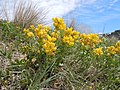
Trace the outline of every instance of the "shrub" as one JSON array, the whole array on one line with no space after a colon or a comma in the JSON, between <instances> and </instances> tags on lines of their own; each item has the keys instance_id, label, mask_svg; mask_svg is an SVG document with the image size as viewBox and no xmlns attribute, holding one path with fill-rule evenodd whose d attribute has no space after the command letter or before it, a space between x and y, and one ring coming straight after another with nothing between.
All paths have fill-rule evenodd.
<instances>
[{"instance_id":1,"label":"shrub","mask_svg":"<svg viewBox=\"0 0 120 90\"><path fill-rule=\"evenodd\" d=\"M1 83L2 86L6 86L10 90L9 85L13 86L12 90L13 89L34 90L38 90L42 88L52 88L66 90L81 90L79 89L85 90L106 89L104 90L110 89L114 89L118 90L119 89L120 79L120 73L119 75L120 69L119 70L120 62L120 42L112 43L110 46L108 41L107 43L105 38L101 38L96 34L82 34L76 31L72 28L68 28L64 22L65 21L61 18L53 18L53 23L54 27L53 29L48 26L42 25L44 24L39 24L35 27L36 26L32 25L31 24L29 28L24 28L23 33L23 38L25 38L24 42L19 45L21 48L20 50L24 57L20 59L14 60L10 62L10 66L6 69L7 73L5 73L5 75L10 77L5 77L1 74L2 75L2 79L0 80L4 83ZM13 83L8 83L8 82L12 82ZM11 78L15 78L14 80ZM16 82L14 81L17 80Z\"/></svg>"},{"instance_id":2,"label":"shrub","mask_svg":"<svg viewBox=\"0 0 120 90\"><path fill-rule=\"evenodd\" d=\"M4 19L10 22L10 21L14 22L17 26L24 27L22 28L28 27L33 24L34 25L39 24L37 23L42 23L40 24L44 23L44 24L46 23L45 19L46 19L47 10L40 8L38 8L38 6L34 4L30 1L28 0L29 1L23 0L24 1L18 0L19 1L12 0L14 1L9 1L5 2L4 0L5 5L4 3L1 9L1 13L0 11L1 15L1 19ZM10 8L12 9L7 9Z\"/></svg>"}]
</instances>

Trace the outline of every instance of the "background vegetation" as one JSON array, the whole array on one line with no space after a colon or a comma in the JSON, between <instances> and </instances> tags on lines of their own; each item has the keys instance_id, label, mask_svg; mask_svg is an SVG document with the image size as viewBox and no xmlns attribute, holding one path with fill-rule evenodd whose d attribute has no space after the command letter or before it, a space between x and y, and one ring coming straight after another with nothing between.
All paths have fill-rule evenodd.
<instances>
[{"instance_id":1,"label":"background vegetation","mask_svg":"<svg viewBox=\"0 0 120 90\"><path fill-rule=\"evenodd\" d=\"M22 2L17 2L15 9L15 15L12 22L8 19L2 20L0 22L0 89L3 90L39 90L43 88L50 88L58 90L119 90L120 84L120 43L117 39L113 38L110 39L106 37L100 37L96 34L82 34L74 30L74 22L67 26L62 18L53 18L53 22L54 28L44 25L43 26L46 13L42 14L38 12L39 10L34 6L30 3ZM1 12L6 14L6 11ZM4 17L4 14L0 14Z\"/></svg>"}]
</instances>

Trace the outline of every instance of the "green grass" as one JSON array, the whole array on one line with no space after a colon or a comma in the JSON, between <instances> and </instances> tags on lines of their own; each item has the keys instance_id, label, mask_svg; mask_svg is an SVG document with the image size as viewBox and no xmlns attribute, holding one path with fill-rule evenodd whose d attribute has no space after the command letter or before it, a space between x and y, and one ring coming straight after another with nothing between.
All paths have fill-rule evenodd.
<instances>
[{"instance_id":1,"label":"green grass","mask_svg":"<svg viewBox=\"0 0 120 90\"><path fill-rule=\"evenodd\" d=\"M0 76L0 90L4 90L2 89L9 90L39 90L42 88L51 88L59 90L119 90L120 84L120 55L117 51L115 54L108 56L107 47L111 46L115 46L117 39L113 38L114 39L110 39L105 37L101 37L102 42L96 45L92 48L87 46L85 46L80 43L76 42L73 46L69 46L68 44L62 42L61 37L62 39L65 33L64 31L60 31L60 35L56 42L53 42L56 44L57 48L56 52L54 56L50 56L46 54L44 48L42 48L43 43L41 38L35 37L37 36L31 37L27 37L27 35L23 32L23 28L25 27L29 27L29 25L34 24L36 29L37 27L38 22L34 23L37 19L37 17L33 18L32 22L28 20L27 22L26 18L23 24L22 20L24 15L27 19L30 16L26 17L26 13L23 13L23 6L21 6L25 3L20 3L19 9L16 13L16 18L13 22L9 22L6 20L0 22ZM95 49L100 47L103 47L103 53L102 55L96 56L93 52L94 48ZM28 14L32 13L32 11L28 12L30 10L31 10L35 9L33 8L30 3L27 10L25 9ZM51 30L48 33L51 37L53 30L49 29ZM21 18L19 17L20 13L23 15ZM34 32L34 29L30 30L32 32ZM38 52L38 47L40 50L40 52ZM59 30L55 26L55 29ZM82 38L80 36L79 40ZM24 24L28 23L28 25Z\"/></svg>"}]
</instances>

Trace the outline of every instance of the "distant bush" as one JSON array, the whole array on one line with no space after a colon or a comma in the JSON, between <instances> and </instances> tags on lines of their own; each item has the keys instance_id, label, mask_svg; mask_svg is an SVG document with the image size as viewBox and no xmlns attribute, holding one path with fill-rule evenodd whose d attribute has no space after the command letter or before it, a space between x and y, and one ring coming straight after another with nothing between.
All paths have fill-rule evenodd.
<instances>
[{"instance_id":1,"label":"distant bush","mask_svg":"<svg viewBox=\"0 0 120 90\"><path fill-rule=\"evenodd\" d=\"M18 26L24 27L22 28L28 27L33 24L33 25L37 25L39 23L44 24L46 23L45 19L46 19L47 10L46 10L42 8L38 8L38 6L34 4L30 1L29 0L25 1L27 0L21 0L23 1L19 0L18 1L12 0L8 0L10 1L5 1L1 2L3 3L3 6L1 6L0 17L2 19L4 19L10 22L11 21L13 22Z\"/></svg>"}]
</instances>

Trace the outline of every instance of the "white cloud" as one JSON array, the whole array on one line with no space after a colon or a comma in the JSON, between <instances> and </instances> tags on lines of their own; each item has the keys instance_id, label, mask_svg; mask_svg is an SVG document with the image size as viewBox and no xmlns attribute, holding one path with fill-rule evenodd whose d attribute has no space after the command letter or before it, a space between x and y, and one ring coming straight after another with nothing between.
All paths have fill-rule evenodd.
<instances>
[{"instance_id":1,"label":"white cloud","mask_svg":"<svg viewBox=\"0 0 120 90\"><path fill-rule=\"evenodd\" d=\"M91 23L103 23L108 21L114 19L118 18L120 15L120 14L114 14L110 13L112 14L106 15L99 17L99 19L90 20Z\"/></svg>"},{"instance_id":2,"label":"white cloud","mask_svg":"<svg viewBox=\"0 0 120 90\"><path fill-rule=\"evenodd\" d=\"M31 0L34 2L38 4L38 6L48 10L48 14L47 18L50 19L53 17L63 17L61 16L65 15L70 12L74 10L78 7L79 7L84 4L91 4L95 2L97 0Z\"/></svg>"},{"instance_id":3,"label":"white cloud","mask_svg":"<svg viewBox=\"0 0 120 90\"><path fill-rule=\"evenodd\" d=\"M66 14L73 10L81 4L77 3L80 1L78 0L43 0L45 1L41 0L42 1L37 0L33 1L35 0L32 1L36 3L36 1L38 6L48 10L48 18L56 17L57 16L61 17Z\"/></svg>"},{"instance_id":4,"label":"white cloud","mask_svg":"<svg viewBox=\"0 0 120 90\"><path fill-rule=\"evenodd\" d=\"M39 8L42 8L48 11L47 15L47 19L50 20L52 19L50 18L57 17L61 17L69 13L74 10L78 7L88 4L92 4L98 0L30 0L35 4L37 4ZM9 0L5 0L10 2L11 2L12 5L13 0ZM14 0L14 1L18 1L16 0ZM4 0L0 0L3 1L4 1Z\"/></svg>"},{"instance_id":5,"label":"white cloud","mask_svg":"<svg viewBox=\"0 0 120 90\"><path fill-rule=\"evenodd\" d=\"M109 3L109 7L107 8L111 9L114 4L118 2L118 0L113 0Z\"/></svg>"},{"instance_id":6,"label":"white cloud","mask_svg":"<svg viewBox=\"0 0 120 90\"><path fill-rule=\"evenodd\" d=\"M113 5L119 1L117 0L112 0L110 3L110 5Z\"/></svg>"}]
</instances>

